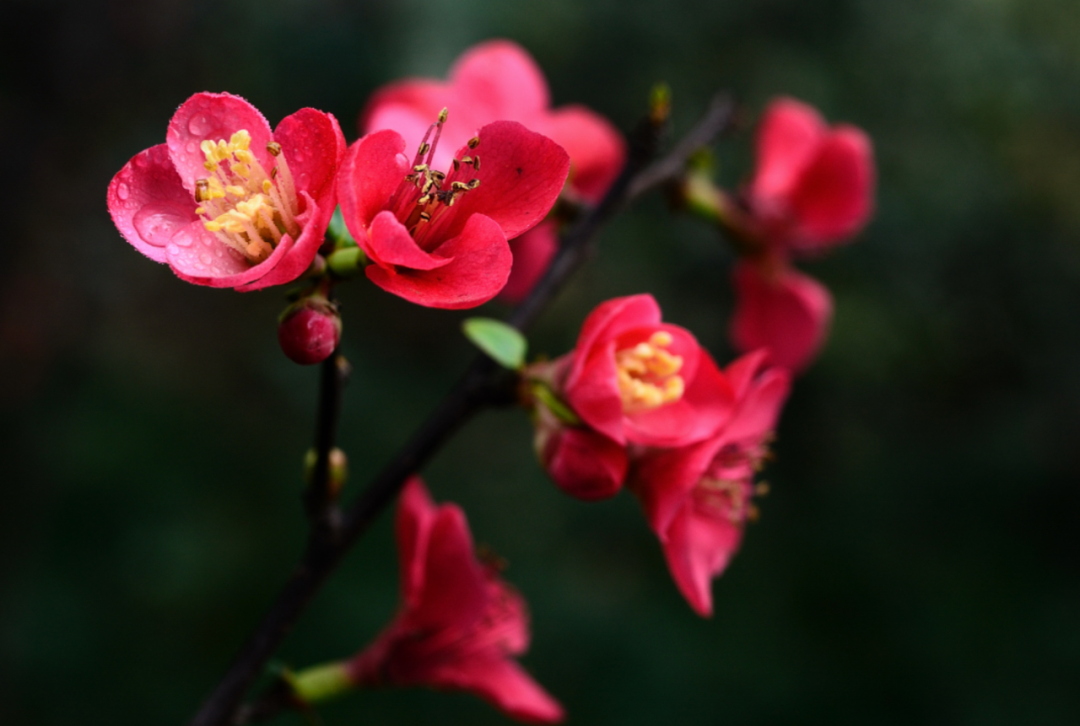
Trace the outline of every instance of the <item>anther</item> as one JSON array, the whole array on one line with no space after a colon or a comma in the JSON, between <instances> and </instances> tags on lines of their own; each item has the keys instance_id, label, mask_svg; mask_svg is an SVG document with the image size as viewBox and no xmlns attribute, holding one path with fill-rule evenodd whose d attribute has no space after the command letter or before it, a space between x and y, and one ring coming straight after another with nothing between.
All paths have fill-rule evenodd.
<instances>
[{"instance_id":1,"label":"anther","mask_svg":"<svg viewBox=\"0 0 1080 726\"><path fill-rule=\"evenodd\" d=\"M475 171L480 171L480 159L478 155L473 157L472 162Z\"/></svg>"},{"instance_id":2,"label":"anther","mask_svg":"<svg viewBox=\"0 0 1080 726\"><path fill-rule=\"evenodd\" d=\"M204 178L202 179L197 179L195 183L195 202L201 202L209 199L208 191L209 189L209 180Z\"/></svg>"},{"instance_id":3,"label":"anther","mask_svg":"<svg viewBox=\"0 0 1080 726\"><path fill-rule=\"evenodd\" d=\"M419 216L419 221L424 222L429 222L431 219L431 214L427 212L422 212Z\"/></svg>"},{"instance_id":4,"label":"anther","mask_svg":"<svg viewBox=\"0 0 1080 726\"><path fill-rule=\"evenodd\" d=\"M468 146L470 149L474 149L478 146L480 142L479 137L474 137L468 141Z\"/></svg>"},{"instance_id":5,"label":"anther","mask_svg":"<svg viewBox=\"0 0 1080 726\"><path fill-rule=\"evenodd\" d=\"M430 149L430 143L425 142L420 145L419 152L421 156L427 153Z\"/></svg>"},{"instance_id":6,"label":"anther","mask_svg":"<svg viewBox=\"0 0 1080 726\"><path fill-rule=\"evenodd\" d=\"M267 150L272 156L277 157L282 152L282 147L276 142L270 141L267 145Z\"/></svg>"},{"instance_id":7,"label":"anther","mask_svg":"<svg viewBox=\"0 0 1080 726\"><path fill-rule=\"evenodd\" d=\"M438 123L443 124L447 121L448 115L448 109L444 107L440 113L438 117Z\"/></svg>"},{"instance_id":8,"label":"anther","mask_svg":"<svg viewBox=\"0 0 1080 726\"><path fill-rule=\"evenodd\" d=\"M471 190L476 189L480 184L480 180L474 178L467 184L467 188Z\"/></svg>"},{"instance_id":9,"label":"anther","mask_svg":"<svg viewBox=\"0 0 1080 726\"><path fill-rule=\"evenodd\" d=\"M452 164L454 171L455 171L459 170L460 166L460 160L456 159L452 159Z\"/></svg>"}]
</instances>

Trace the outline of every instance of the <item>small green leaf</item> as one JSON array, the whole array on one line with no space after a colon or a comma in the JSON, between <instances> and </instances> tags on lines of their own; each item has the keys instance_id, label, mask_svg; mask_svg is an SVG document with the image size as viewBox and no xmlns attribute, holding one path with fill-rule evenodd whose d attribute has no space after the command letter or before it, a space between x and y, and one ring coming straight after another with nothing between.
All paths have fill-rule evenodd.
<instances>
[{"instance_id":1,"label":"small green leaf","mask_svg":"<svg viewBox=\"0 0 1080 726\"><path fill-rule=\"evenodd\" d=\"M328 227L326 235L332 240L337 248L342 248L356 246L356 242L347 228L344 222L340 206L335 209Z\"/></svg>"},{"instance_id":2,"label":"small green leaf","mask_svg":"<svg viewBox=\"0 0 1080 726\"><path fill-rule=\"evenodd\" d=\"M512 370L517 370L523 367L527 346L524 336L516 329L500 321L488 318L475 317L466 319L462 326L464 334L478 347L502 366Z\"/></svg>"}]
</instances>

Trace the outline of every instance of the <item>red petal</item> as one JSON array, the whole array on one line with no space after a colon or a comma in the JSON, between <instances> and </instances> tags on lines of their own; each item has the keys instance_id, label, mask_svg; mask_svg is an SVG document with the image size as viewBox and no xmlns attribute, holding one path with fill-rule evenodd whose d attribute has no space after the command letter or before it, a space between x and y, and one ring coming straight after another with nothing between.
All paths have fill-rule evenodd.
<instances>
[{"instance_id":1,"label":"red petal","mask_svg":"<svg viewBox=\"0 0 1080 726\"><path fill-rule=\"evenodd\" d=\"M558 249L558 241L556 225L554 221L544 221L519 237L509 242L513 256L513 263L508 282L499 295L500 300L516 305L525 298L547 270Z\"/></svg>"},{"instance_id":2,"label":"red petal","mask_svg":"<svg viewBox=\"0 0 1080 726\"><path fill-rule=\"evenodd\" d=\"M346 144L338 122L334 116L311 108L304 108L282 119L273 133L274 140L280 144L298 189L307 190L321 207L324 203L334 206L334 182L338 166L345 152Z\"/></svg>"},{"instance_id":3,"label":"red petal","mask_svg":"<svg viewBox=\"0 0 1080 726\"><path fill-rule=\"evenodd\" d=\"M513 660L490 657L466 659L432 669L432 685L450 689L463 690L474 694L487 701L512 718L527 723L558 723L564 719L563 708Z\"/></svg>"},{"instance_id":4,"label":"red petal","mask_svg":"<svg viewBox=\"0 0 1080 726\"><path fill-rule=\"evenodd\" d=\"M405 147L405 141L397 132L387 130L369 134L356 142L347 150L338 175L338 199L346 226L365 252L369 252L367 229L376 215L383 210L409 170L409 161L402 153Z\"/></svg>"},{"instance_id":5,"label":"red petal","mask_svg":"<svg viewBox=\"0 0 1080 726\"><path fill-rule=\"evenodd\" d=\"M790 390L790 375L785 369L773 368L764 372L746 391L744 396L740 398L735 412L721 433L721 438L726 442L750 442L758 443L765 434L774 430L782 407Z\"/></svg>"},{"instance_id":6,"label":"red petal","mask_svg":"<svg viewBox=\"0 0 1080 726\"><path fill-rule=\"evenodd\" d=\"M374 265L366 267L366 274L371 281L385 290L417 304L444 309L461 309L475 307L493 298L506 284L512 262L512 254L498 224L481 214L473 214L459 235L441 244L436 250L437 256L450 260L442 267L429 270L389 269Z\"/></svg>"},{"instance_id":7,"label":"red petal","mask_svg":"<svg viewBox=\"0 0 1080 726\"><path fill-rule=\"evenodd\" d=\"M551 139L529 130L517 122L499 121L483 127L478 134L480 142L474 151L464 147L459 154L479 155L482 160L481 169L473 175L481 182L479 187L464 194L452 211L455 216L446 236L456 236L470 215L476 213L484 214L498 223L508 239L518 236L542 221L559 196L569 171L569 158L564 150ZM462 176L468 178L463 166Z\"/></svg>"},{"instance_id":8,"label":"red petal","mask_svg":"<svg viewBox=\"0 0 1080 726\"><path fill-rule=\"evenodd\" d=\"M207 177L208 173L204 166L205 156L199 147L202 140L228 140L235 131L247 130L251 137L250 150L267 170L271 167L271 158L266 149L267 144L272 138L270 126L260 112L243 98L227 93L198 93L182 104L170 121L167 133L167 141L170 157L185 188L193 194L196 179Z\"/></svg>"},{"instance_id":9,"label":"red petal","mask_svg":"<svg viewBox=\"0 0 1080 726\"><path fill-rule=\"evenodd\" d=\"M648 522L653 530L663 541L674 518L684 505L688 497L705 473L719 449L718 442L715 438L686 447L650 450L635 462L631 487L641 502Z\"/></svg>"},{"instance_id":10,"label":"red petal","mask_svg":"<svg viewBox=\"0 0 1080 726\"><path fill-rule=\"evenodd\" d=\"M473 543L463 512L455 505L443 505L438 508L432 525L427 548L423 556L424 564L422 585L419 596L407 617L411 628L436 631L447 627L464 628L477 620L483 613L488 597L484 572L475 558Z\"/></svg>"},{"instance_id":11,"label":"red petal","mask_svg":"<svg viewBox=\"0 0 1080 726\"><path fill-rule=\"evenodd\" d=\"M766 110L759 129L756 141L757 162L755 175L750 187L750 195L755 198L768 198L787 195L797 181L802 170L827 132L827 127L817 111L810 106L789 98L780 98L772 102Z\"/></svg>"},{"instance_id":12,"label":"red petal","mask_svg":"<svg viewBox=\"0 0 1080 726\"><path fill-rule=\"evenodd\" d=\"M601 116L582 106L566 106L546 114L531 126L535 130L551 138L566 150L571 159L570 186L578 194L590 202L598 202L620 171L625 161L626 152L624 139L611 123Z\"/></svg>"},{"instance_id":13,"label":"red petal","mask_svg":"<svg viewBox=\"0 0 1080 726\"><path fill-rule=\"evenodd\" d=\"M203 220L199 219L175 231L166 249L167 261L177 276L191 283L215 287L230 287L257 279L284 257L292 245L291 237L285 236L268 259L254 267L238 253L204 228Z\"/></svg>"},{"instance_id":14,"label":"red petal","mask_svg":"<svg viewBox=\"0 0 1080 726\"><path fill-rule=\"evenodd\" d=\"M399 497L397 516L395 522L395 532L399 554L402 599L408 609L416 606L423 588L425 565L431 531L435 520L437 509L421 479L414 475L408 480Z\"/></svg>"},{"instance_id":15,"label":"red petal","mask_svg":"<svg viewBox=\"0 0 1080 726\"><path fill-rule=\"evenodd\" d=\"M410 154L415 154L424 136L444 107L450 112L431 163L434 169L445 170L449 167L454 152L471 138L482 124L495 119L478 117L468 105L462 102L448 85L428 80L412 79L389 85L379 90L369 102L361 118L361 133L368 133L388 128L405 138L405 148Z\"/></svg>"},{"instance_id":16,"label":"red petal","mask_svg":"<svg viewBox=\"0 0 1080 726\"><path fill-rule=\"evenodd\" d=\"M670 571L678 587L693 609L704 618L712 615L711 579L725 569L732 556L738 549L742 536L742 524L737 524L722 516L712 516L697 509L688 501L670 526L663 547Z\"/></svg>"},{"instance_id":17,"label":"red petal","mask_svg":"<svg viewBox=\"0 0 1080 726\"><path fill-rule=\"evenodd\" d=\"M299 194L304 212L297 217L302 227L300 236L293 242L289 236L284 236L270 259L251 269L260 271L256 279L241 285L239 281L230 281L227 286L236 286L237 291L246 292L262 289L269 286L289 283L296 279L309 268L324 240L326 230L335 207L332 196L324 196L322 203L316 203L304 189ZM277 251L283 247L286 251L279 256Z\"/></svg>"},{"instance_id":18,"label":"red petal","mask_svg":"<svg viewBox=\"0 0 1080 726\"><path fill-rule=\"evenodd\" d=\"M507 40L493 40L472 47L459 58L450 72L450 81L456 93L464 97L471 104L485 108L490 119L506 119L525 120L546 110L549 104L547 84L541 71L529 54L517 44Z\"/></svg>"},{"instance_id":19,"label":"red petal","mask_svg":"<svg viewBox=\"0 0 1080 726\"><path fill-rule=\"evenodd\" d=\"M369 228L368 251L372 259L380 266L393 272L395 266L420 271L427 271L443 267L452 262L450 258L430 254L421 249L405 227L390 211L382 211L376 215Z\"/></svg>"},{"instance_id":20,"label":"red petal","mask_svg":"<svg viewBox=\"0 0 1080 726\"><path fill-rule=\"evenodd\" d=\"M797 229L792 240L793 246L811 248L843 241L859 231L867 222L872 212L874 181L874 171L871 142L861 130L849 126L837 128L821 143L793 189L790 202Z\"/></svg>"},{"instance_id":21,"label":"red petal","mask_svg":"<svg viewBox=\"0 0 1080 726\"><path fill-rule=\"evenodd\" d=\"M832 313L832 301L827 289L815 280L790 268L782 267L766 278L756 265L746 261L737 263L734 269L736 304L732 320L732 338L736 347L744 351L765 347L769 349L771 363L798 371L806 367L816 355L823 341Z\"/></svg>"},{"instance_id":22,"label":"red petal","mask_svg":"<svg viewBox=\"0 0 1080 726\"><path fill-rule=\"evenodd\" d=\"M125 239L144 255L158 262L166 262L166 246L177 230L198 219L192 195L184 188L169 158L167 145L161 144L144 150L131 159L114 177L108 188L107 201L110 214L116 226Z\"/></svg>"}]
</instances>

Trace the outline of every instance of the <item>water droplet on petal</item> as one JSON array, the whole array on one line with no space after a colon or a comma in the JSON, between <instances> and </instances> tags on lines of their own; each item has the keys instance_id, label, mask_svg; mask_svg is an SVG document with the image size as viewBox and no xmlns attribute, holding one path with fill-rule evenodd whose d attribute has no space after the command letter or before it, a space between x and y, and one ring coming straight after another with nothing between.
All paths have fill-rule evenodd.
<instances>
[{"instance_id":1,"label":"water droplet on petal","mask_svg":"<svg viewBox=\"0 0 1080 726\"><path fill-rule=\"evenodd\" d=\"M198 150L198 146L193 142L188 142L185 149L188 154L195 154Z\"/></svg>"},{"instance_id":2,"label":"water droplet on petal","mask_svg":"<svg viewBox=\"0 0 1080 726\"><path fill-rule=\"evenodd\" d=\"M212 124L209 118L204 114L199 114L192 117L189 121L188 126L188 130L192 135L201 137L208 133L211 129Z\"/></svg>"},{"instance_id":3,"label":"water droplet on petal","mask_svg":"<svg viewBox=\"0 0 1080 726\"><path fill-rule=\"evenodd\" d=\"M128 185L122 182L117 186L116 192L117 196L120 200L124 200L128 199L130 191Z\"/></svg>"},{"instance_id":4,"label":"water droplet on petal","mask_svg":"<svg viewBox=\"0 0 1080 726\"><path fill-rule=\"evenodd\" d=\"M177 229L185 225L188 221L182 216L162 209L149 206L145 206L134 215L132 223L139 235L145 241L156 246L163 246L172 239Z\"/></svg>"},{"instance_id":5,"label":"water droplet on petal","mask_svg":"<svg viewBox=\"0 0 1080 726\"><path fill-rule=\"evenodd\" d=\"M202 252L199 256L200 261L204 264L207 265L211 264L212 258L210 254L206 252Z\"/></svg>"},{"instance_id":6,"label":"water droplet on petal","mask_svg":"<svg viewBox=\"0 0 1080 726\"><path fill-rule=\"evenodd\" d=\"M218 258L222 258L224 254L223 250L219 247L215 249L215 253Z\"/></svg>"}]
</instances>

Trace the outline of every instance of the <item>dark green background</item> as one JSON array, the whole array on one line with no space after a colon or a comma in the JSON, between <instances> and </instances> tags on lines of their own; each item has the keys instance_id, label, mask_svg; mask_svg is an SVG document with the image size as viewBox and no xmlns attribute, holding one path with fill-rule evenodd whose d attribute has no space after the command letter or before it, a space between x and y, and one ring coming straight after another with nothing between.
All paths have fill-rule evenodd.
<instances>
[{"instance_id":1,"label":"dark green background","mask_svg":"<svg viewBox=\"0 0 1080 726\"><path fill-rule=\"evenodd\" d=\"M300 459L311 438L316 372L284 360L276 345L277 290L245 295L187 285L134 251L115 231L105 210L106 183L133 154L162 140L173 109L194 92L227 90L247 97L274 122L303 105L334 112L352 141L357 113L373 88L406 74L440 76L468 45L498 35L524 43L546 70L555 103L585 102L625 129L637 119L652 83L665 79L674 90L676 130L687 128L717 88L731 88L754 113L774 94L791 94L867 130L874 140L880 177L877 217L857 243L804 268L833 289L838 311L826 353L797 384L782 422L762 519L715 590L716 616L702 621L682 601L632 497L588 506L560 495L534 464L526 416L506 410L476 419L424 472L437 498L463 504L477 538L510 559L509 576L532 604L535 639L525 664L581 724L1067 724L1080 713L1080 416L1080 5L1070 0L706 0L511 3L480 0L402 0L392 3L148 0L97 2L6 0L0 24L0 125L4 230L0 248L0 720L4 724L181 724L191 715L294 564L304 533L298 505ZM355 366L342 430L356 492L428 412L472 355L456 328L463 314L415 308L361 281L344 288L345 350ZM670 320L692 329L721 360L728 360L729 254L713 232L649 199L605 229L599 259L575 278L532 336L534 352L564 353L588 309L610 296L652 291ZM350 654L370 639L395 611L397 581L389 516L381 518L285 644L280 658L298 666ZM328 724L498 724L506 719L470 696L385 690L351 697L323 709ZM748 132L719 147L725 182L736 183L748 171Z\"/></svg>"}]
</instances>

